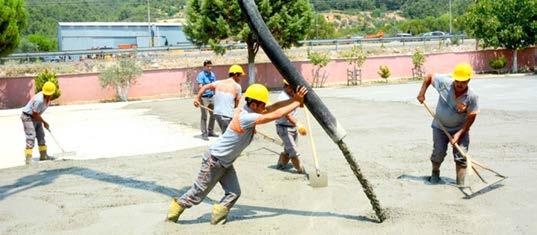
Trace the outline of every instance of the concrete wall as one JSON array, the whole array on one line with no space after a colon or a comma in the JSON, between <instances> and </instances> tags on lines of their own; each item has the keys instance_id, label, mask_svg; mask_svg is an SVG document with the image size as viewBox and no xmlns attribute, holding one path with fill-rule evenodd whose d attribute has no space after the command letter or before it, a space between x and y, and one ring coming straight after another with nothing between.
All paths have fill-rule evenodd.
<instances>
[{"instance_id":1,"label":"concrete wall","mask_svg":"<svg viewBox=\"0 0 537 235\"><path fill-rule=\"evenodd\" d=\"M170 69L145 71L141 78L131 87L129 95L131 99L174 97L188 95L195 89L195 78L200 68L185 68L181 69ZM111 100L115 99L115 91L109 88L104 89L99 85L98 73L90 74L64 75L59 76L59 81L62 91L62 96L54 102L61 104L96 102ZM489 59L503 53L509 60L509 68L511 64L512 52L507 50L489 50L485 51L431 54L427 55L426 62L424 66L427 73L449 73L458 62L469 61L477 72L493 70L488 66ZM0 78L0 109L21 107L33 96L34 88L32 77L18 77L16 78ZM391 69L392 79L412 76L411 70L413 66L409 55L403 56L381 56L368 58L362 67L364 81L381 79L377 72L380 65L386 65ZM281 76L271 63L261 63L256 65L257 82L265 84L270 88L277 88L282 86ZM334 60L323 69L327 74L326 84L345 84L347 64L344 60ZM537 65L536 60L537 52L536 48L531 48L519 52L518 62L520 66L532 67ZM311 81L313 66L308 62L294 62L295 66L302 74L307 81ZM213 66L218 80L227 78L228 65ZM248 79L244 77L240 84L246 89ZM247 66L243 64L243 68L246 72Z\"/></svg>"}]
</instances>

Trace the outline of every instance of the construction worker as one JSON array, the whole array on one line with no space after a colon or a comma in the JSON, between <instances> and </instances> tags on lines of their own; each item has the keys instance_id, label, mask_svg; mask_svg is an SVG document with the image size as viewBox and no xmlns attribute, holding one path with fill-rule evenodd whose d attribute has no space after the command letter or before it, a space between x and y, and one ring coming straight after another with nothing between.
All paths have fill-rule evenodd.
<instances>
[{"instance_id":1,"label":"construction worker","mask_svg":"<svg viewBox=\"0 0 537 235\"><path fill-rule=\"evenodd\" d=\"M216 183L220 183L225 193L220 202L212 206L212 211L211 224L216 224L227 219L229 211L239 197L241 193L240 187L233 163L238 158L241 153L251 142L255 133L256 125L267 123L278 119L285 116L303 104L304 97L307 93L307 89L303 86L298 88L292 99L281 101L269 106L265 106L269 103L269 93L266 87L260 84L254 84L249 86L244 95L246 103L242 108L236 110L229 127L224 133L209 149L203 156L201 168L193 185L187 192L178 198L173 198L167 214L167 221L176 222L184 210L200 203L214 187Z\"/></svg>"},{"instance_id":2,"label":"construction worker","mask_svg":"<svg viewBox=\"0 0 537 235\"><path fill-rule=\"evenodd\" d=\"M201 103L200 97L205 91L210 90L214 91L213 101L214 103L214 114L217 122L223 134L225 132L233 116L235 107L236 109L240 101L242 90L240 83L240 79L244 72L241 66L237 65L232 65L229 70L229 78L224 80L217 81L203 86L198 93L198 95L194 102L194 107L199 107Z\"/></svg>"},{"instance_id":3,"label":"construction worker","mask_svg":"<svg viewBox=\"0 0 537 235\"><path fill-rule=\"evenodd\" d=\"M446 155L447 147L449 139L441 129L440 124L444 125L453 138L452 144L457 143L467 153L470 141L469 131L476 118L479 111L478 101L478 97L469 87L469 82L473 75L473 71L472 66L466 63L462 63L455 66L453 72L449 75L443 75L437 74L433 76L429 74L425 79L417 98L420 103L425 102L425 93L431 83L438 92L439 96L438 103L436 109L436 118L432 121L433 139L433 150L430 159L432 163L432 174L430 178L430 183L438 183L440 180L440 167ZM456 184L463 186L466 173L466 159L453 147L453 153L456 165Z\"/></svg>"},{"instance_id":4,"label":"construction worker","mask_svg":"<svg viewBox=\"0 0 537 235\"><path fill-rule=\"evenodd\" d=\"M296 144L298 135L297 128L302 136L306 134L306 130L303 125L299 123L296 117L297 111L296 109L290 113L283 117L275 121L276 131L278 135L281 139L284 144L284 151L280 154L279 159L277 163L277 169L283 170L286 169L289 162L290 161L298 173L305 173L304 169L300 162L299 154L297 150L297 144ZM294 94L294 92L292 88L284 78L283 82L284 84L283 89L278 96L278 100L281 101L290 99Z\"/></svg>"},{"instance_id":5,"label":"construction worker","mask_svg":"<svg viewBox=\"0 0 537 235\"><path fill-rule=\"evenodd\" d=\"M214 129L215 119L212 111L204 109L200 109L201 113L200 127L202 135L202 139L207 140L209 136L214 137L219 136L214 133ZM204 69L197 75L197 81L199 86L198 89L201 89L205 85L210 84L216 81L216 77L212 69L212 62L209 60L205 60L203 63ZM213 99L214 91L209 89L201 93L200 103L208 108L213 109ZM207 125L207 113L209 113L209 122Z\"/></svg>"},{"instance_id":6,"label":"construction worker","mask_svg":"<svg viewBox=\"0 0 537 235\"><path fill-rule=\"evenodd\" d=\"M23 125L26 138L25 161L27 165L31 163L32 157L32 153L36 137L39 147L40 161L49 160L55 160L52 157L47 155L47 148L45 140L45 135L43 127L49 130L49 125L41 116L50 104L51 99L56 90L56 85L51 82L47 82L42 86L42 91L37 93L22 109L22 113L21 118Z\"/></svg>"}]
</instances>

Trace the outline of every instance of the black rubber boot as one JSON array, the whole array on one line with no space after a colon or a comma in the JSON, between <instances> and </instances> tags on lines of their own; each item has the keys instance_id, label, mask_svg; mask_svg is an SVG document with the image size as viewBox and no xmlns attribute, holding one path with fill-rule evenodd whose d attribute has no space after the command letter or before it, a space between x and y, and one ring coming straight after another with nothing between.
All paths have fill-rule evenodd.
<instances>
[{"instance_id":1,"label":"black rubber boot","mask_svg":"<svg viewBox=\"0 0 537 235\"><path fill-rule=\"evenodd\" d=\"M433 170L431 176L429 180L430 183L436 184L440 182L440 173L439 169L438 171Z\"/></svg>"},{"instance_id":2,"label":"black rubber boot","mask_svg":"<svg viewBox=\"0 0 537 235\"><path fill-rule=\"evenodd\" d=\"M457 164L456 167L456 181L457 185L462 187L462 186L466 185L465 184L466 166L461 166Z\"/></svg>"}]
</instances>

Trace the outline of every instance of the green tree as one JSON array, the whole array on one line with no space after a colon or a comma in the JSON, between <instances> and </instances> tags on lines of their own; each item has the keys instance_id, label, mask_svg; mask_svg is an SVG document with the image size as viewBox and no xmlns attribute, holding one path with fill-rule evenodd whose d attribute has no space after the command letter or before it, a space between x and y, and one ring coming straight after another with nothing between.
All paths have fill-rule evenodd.
<instances>
[{"instance_id":1,"label":"green tree","mask_svg":"<svg viewBox=\"0 0 537 235\"><path fill-rule=\"evenodd\" d=\"M323 15L319 14L315 14L315 18L311 29L306 37L308 39L327 39L334 38L336 34L336 28L333 23L326 21L326 20Z\"/></svg>"},{"instance_id":2,"label":"green tree","mask_svg":"<svg viewBox=\"0 0 537 235\"><path fill-rule=\"evenodd\" d=\"M185 33L194 44L199 46L208 45L218 54L224 54L226 49L219 42L230 39L238 41L243 41L247 44L248 58L248 71L250 84L255 82L255 57L259 49L259 43L254 34L250 30L246 20L241 11L238 1L210 0L189 0L187 4L187 21L184 29ZM294 45L298 45L298 41L304 39L308 32L310 32L313 24L313 12L310 4L308 0L297 0L293 1L277 0L256 0L258 8L266 24L275 38L283 48L289 48Z\"/></svg>"},{"instance_id":3,"label":"green tree","mask_svg":"<svg viewBox=\"0 0 537 235\"><path fill-rule=\"evenodd\" d=\"M521 49L537 43L536 35L537 35L537 0L505 0L501 1L491 0L480 0L470 7L465 16L466 28L467 32L483 42L485 47L493 47L495 48L502 47L513 50L513 65L512 72L518 72L517 59L517 52Z\"/></svg>"},{"instance_id":4,"label":"green tree","mask_svg":"<svg viewBox=\"0 0 537 235\"><path fill-rule=\"evenodd\" d=\"M27 14L24 5L24 0L0 0L0 57L7 55L14 51L17 47L21 39L20 35L22 31L26 25Z\"/></svg>"},{"instance_id":5,"label":"green tree","mask_svg":"<svg viewBox=\"0 0 537 235\"><path fill-rule=\"evenodd\" d=\"M99 77L101 86L103 87L111 87L115 88L117 97L121 101L128 101L128 92L131 85L135 84L137 79L142 75L143 71L141 67L136 60L128 57L121 57L116 63L102 71Z\"/></svg>"},{"instance_id":6,"label":"green tree","mask_svg":"<svg viewBox=\"0 0 537 235\"><path fill-rule=\"evenodd\" d=\"M318 52L314 52L308 51L308 58L310 61L314 66L312 73L313 76L311 84L314 87L323 87L324 83L327 79L326 70L321 76L320 71L320 70L327 65L330 61L330 56L326 53Z\"/></svg>"},{"instance_id":7,"label":"green tree","mask_svg":"<svg viewBox=\"0 0 537 235\"><path fill-rule=\"evenodd\" d=\"M19 44L17 49L15 52L29 53L38 52L39 52L39 47L37 44L30 42L27 38L23 38Z\"/></svg>"},{"instance_id":8,"label":"green tree","mask_svg":"<svg viewBox=\"0 0 537 235\"><path fill-rule=\"evenodd\" d=\"M420 18L424 18L428 16L437 16L443 13L448 11L448 0L411 0L413 1L408 1L400 8L405 16L413 19Z\"/></svg>"},{"instance_id":9,"label":"green tree","mask_svg":"<svg viewBox=\"0 0 537 235\"><path fill-rule=\"evenodd\" d=\"M49 38L43 35L39 34L33 34L28 36L28 41L38 46L38 50L43 52L47 52L54 51L57 49L57 45L56 40L52 40Z\"/></svg>"}]
</instances>

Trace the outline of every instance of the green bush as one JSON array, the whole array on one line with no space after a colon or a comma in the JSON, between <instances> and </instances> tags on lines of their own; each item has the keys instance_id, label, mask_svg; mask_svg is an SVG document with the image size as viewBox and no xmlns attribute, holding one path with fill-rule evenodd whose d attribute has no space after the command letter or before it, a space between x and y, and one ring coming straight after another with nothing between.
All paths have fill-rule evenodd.
<instances>
[{"instance_id":1,"label":"green bush","mask_svg":"<svg viewBox=\"0 0 537 235\"><path fill-rule=\"evenodd\" d=\"M379 67L379 71L376 73L378 73L380 77L384 78L386 81L386 83L388 83L388 79L391 75L391 73L389 67L385 65L382 65Z\"/></svg>"},{"instance_id":2,"label":"green bush","mask_svg":"<svg viewBox=\"0 0 537 235\"><path fill-rule=\"evenodd\" d=\"M45 52L54 51L57 49L57 45L56 41L45 36L40 34L32 34L27 37L28 41L38 46L38 50L42 52Z\"/></svg>"},{"instance_id":3,"label":"green bush","mask_svg":"<svg viewBox=\"0 0 537 235\"><path fill-rule=\"evenodd\" d=\"M360 69L367 58L367 55L363 48L355 45L350 49L352 50L341 51L340 56L344 58L348 63L352 65L353 64L357 66Z\"/></svg>"},{"instance_id":4,"label":"green bush","mask_svg":"<svg viewBox=\"0 0 537 235\"><path fill-rule=\"evenodd\" d=\"M61 92L57 77L57 75L53 72L48 70L44 70L44 71L40 73L34 78L35 86L35 93L37 93L41 91L44 84L49 81L55 84L56 86L56 90L54 94L52 96L52 100L59 98L61 96Z\"/></svg>"},{"instance_id":5,"label":"green bush","mask_svg":"<svg viewBox=\"0 0 537 235\"><path fill-rule=\"evenodd\" d=\"M458 45L456 46L460 45L461 41L461 38L458 36L453 36L451 39L451 44L454 45Z\"/></svg>"},{"instance_id":6,"label":"green bush","mask_svg":"<svg viewBox=\"0 0 537 235\"><path fill-rule=\"evenodd\" d=\"M496 70L499 70L504 68L507 64L507 59L502 55L503 56L496 57L490 60L489 63L490 67Z\"/></svg>"},{"instance_id":7,"label":"green bush","mask_svg":"<svg viewBox=\"0 0 537 235\"><path fill-rule=\"evenodd\" d=\"M308 58L313 65L321 67L321 68L325 66L330 62L330 58L328 55L328 54L316 52L308 52Z\"/></svg>"},{"instance_id":8,"label":"green bush","mask_svg":"<svg viewBox=\"0 0 537 235\"><path fill-rule=\"evenodd\" d=\"M423 53L422 54L420 50L416 50L414 54L413 54L411 58L412 58L412 62L414 66L415 69L418 69L422 67L425 62L425 57Z\"/></svg>"}]
</instances>

